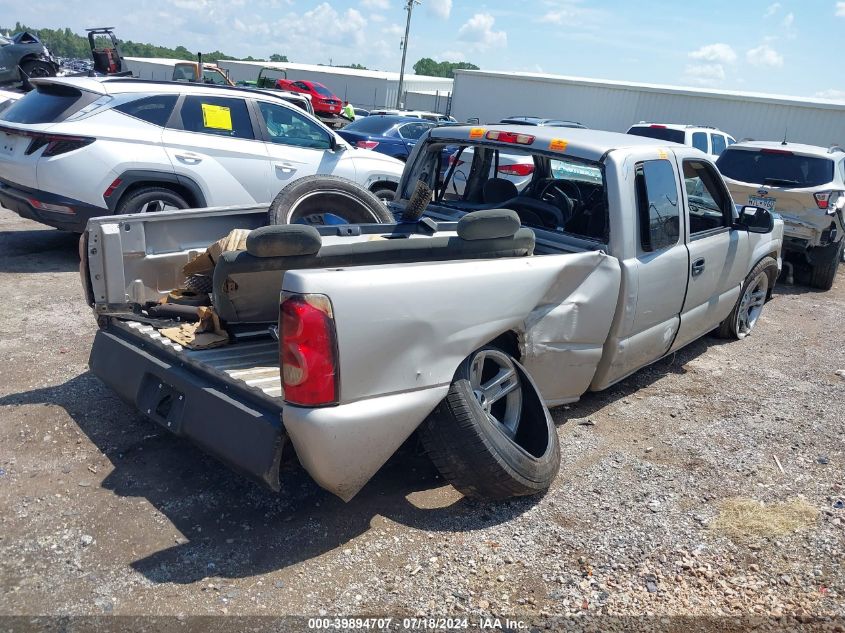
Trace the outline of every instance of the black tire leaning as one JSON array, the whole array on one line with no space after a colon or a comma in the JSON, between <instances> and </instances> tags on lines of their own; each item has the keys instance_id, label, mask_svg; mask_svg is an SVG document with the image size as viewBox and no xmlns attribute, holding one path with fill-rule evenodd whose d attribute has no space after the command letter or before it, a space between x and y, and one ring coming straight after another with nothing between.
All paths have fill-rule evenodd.
<instances>
[{"instance_id":1,"label":"black tire leaning","mask_svg":"<svg viewBox=\"0 0 845 633\"><path fill-rule=\"evenodd\" d=\"M840 240L838 248L823 256L818 258L818 261L811 267L810 286L814 288L826 291L831 289L834 283L845 245L845 239Z\"/></svg>"},{"instance_id":2,"label":"black tire leaning","mask_svg":"<svg viewBox=\"0 0 845 633\"><path fill-rule=\"evenodd\" d=\"M27 60L20 64L21 71L29 78L33 78L52 77L56 76L55 68L49 63L39 60Z\"/></svg>"},{"instance_id":3,"label":"black tire leaning","mask_svg":"<svg viewBox=\"0 0 845 633\"><path fill-rule=\"evenodd\" d=\"M180 195L172 190L162 187L151 186L138 189L127 194L121 199L116 208L116 214L131 214L143 212L148 205L159 202L163 205L169 206L178 209L186 209L190 207L189 203Z\"/></svg>"},{"instance_id":4,"label":"black tire leaning","mask_svg":"<svg viewBox=\"0 0 845 633\"><path fill-rule=\"evenodd\" d=\"M274 225L295 223L303 218L315 218L326 212L339 216L351 224L382 223L395 223L394 219L384 203L372 193L351 180L336 176L314 175L297 179L283 188L271 203L267 215L267 224Z\"/></svg>"},{"instance_id":5,"label":"black tire leaning","mask_svg":"<svg viewBox=\"0 0 845 633\"><path fill-rule=\"evenodd\" d=\"M738 328L738 315L742 301L749 284L756 280L759 275L764 272L768 275L769 283L769 292L776 279L777 263L772 257L764 257L751 271L747 276L744 281L741 288L740 294L734 307L726 319L721 322L716 333L720 338L740 340L751 333L741 333Z\"/></svg>"},{"instance_id":6,"label":"black tire leaning","mask_svg":"<svg viewBox=\"0 0 845 633\"><path fill-rule=\"evenodd\" d=\"M376 188L376 189L372 191L373 195L380 199L383 203L392 202L395 198L395 190L384 187Z\"/></svg>"},{"instance_id":7,"label":"black tire leaning","mask_svg":"<svg viewBox=\"0 0 845 633\"><path fill-rule=\"evenodd\" d=\"M469 378L472 361L477 353L487 350L502 351L494 347L487 346L470 355L459 367L446 397L421 425L419 435L426 451L442 476L465 496L495 500L541 493L548 489L558 472L560 465L560 450L558 437L550 415L540 396L537 388L523 367L511 358L522 385L522 418L515 439L508 437L489 420L473 393Z\"/></svg>"}]
</instances>

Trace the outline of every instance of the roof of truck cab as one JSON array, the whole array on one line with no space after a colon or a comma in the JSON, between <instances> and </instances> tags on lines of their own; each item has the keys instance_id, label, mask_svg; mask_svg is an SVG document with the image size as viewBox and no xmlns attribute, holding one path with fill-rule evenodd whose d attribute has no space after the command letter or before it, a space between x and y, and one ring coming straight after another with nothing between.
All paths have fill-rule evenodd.
<instances>
[{"instance_id":1,"label":"roof of truck cab","mask_svg":"<svg viewBox=\"0 0 845 633\"><path fill-rule=\"evenodd\" d=\"M434 128L430 133L431 138L479 143L483 142L525 151L550 151L587 160L598 161L608 152L621 149L645 147L664 147L670 150L672 145L677 149L677 144L670 144L665 141L620 133L578 128L534 127L529 128L522 125L499 125L493 124L484 126L451 126ZM529 135L535 138L533 143L525 145L486 140L486 134L490 131L508 132L519 135Z\"/></svg>"}]
</instances>

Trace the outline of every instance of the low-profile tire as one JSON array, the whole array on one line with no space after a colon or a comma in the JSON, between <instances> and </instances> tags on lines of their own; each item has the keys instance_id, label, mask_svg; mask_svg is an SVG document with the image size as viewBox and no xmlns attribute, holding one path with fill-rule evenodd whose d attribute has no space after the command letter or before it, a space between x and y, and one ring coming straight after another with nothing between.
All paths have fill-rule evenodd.
<instances>
[{"instance_id":1,"label":"low-profile tire","mask_svg":"<svg viewBox=\"0 0 845 633\"><path fill-rule=\"evenodd\" d=\"M845 239L841 239L837 249L824 256L819 256L811 269L810 282L810 286L817 289L826 291L831 289L834 283L840 262L843 255L843 247L845 247Z\"/></svg>"},{"instance_id":2,"label":"low-profile tire","mask_svg":"<svg viewBox=\"0 0 845 633\"><path fill-rule=\"evenodd\" d=\"M540 396L537 388L524 368L502 349L487 345L475 352L460 364L446 397L421 425L419 434L424 447L441 475L465 496L495 500L541 493L547 490L559 471L560 453L559 440L550 415Z\"/></svg>"},{"instance_id":3,"label":"low-profile tire","mask_svg":"<svg viewBox=\"0 0 845 633\"><path fill-rule=\"evenodd\" d=\"M764 257L752 270L744 280L738 300L730 314L720 325L718 329L718 335L722 338L740 340L751 334L757 322L769 295L776 276L777 264L772 257Z\"/></svg>"},{"instance_id":4,"label":"low-profile tire","mask_svg":"<svg viewBox=\"0 0 845 633\"><path fill-rule=\"evenodd\" d=\"M29 60L21 63L20 67L22 71L27 77L32 78L54 77L56 74L55 68L49 63L39 60Z\"/></svg>"},{"instance_id":5,"label":"low-profile tire","mask_svg":"<svg viewBox=\"0 0 845 633\"><path fill-rule=\"evenodd\" d=\"M385 187L377 188L371 192L385 204L394 200L395 198L395 191Z\"/></svg>"},{"instance_id":6,"label":"low-profile tire","mask_svg":"<svg viewBox=\"0 0 845 633\"><path fill-rule=\"evenodd\" d=\"M369 191L351 180L336 176L315 175L298 179L285 186L270 204L267 220L269 225L300 223L318 225L342 222L331 222L330 218L338 218L349 224L384 223L394 223L394 217L388 210L384 202Z\"/></svg>"},{"instance_id":7,"label":"low-profile tire","mask_svg":"<svg viewBox=\"0 0 845 633\"><path fill-rule=\"evenodd\" d=\"M121 199L116 208L116 214L125 214L146 213L177 209L187 209L190 205L182 196L171 190L163 187L150 186L138 189L127 194Z\"/></svg>"}]
</instances>

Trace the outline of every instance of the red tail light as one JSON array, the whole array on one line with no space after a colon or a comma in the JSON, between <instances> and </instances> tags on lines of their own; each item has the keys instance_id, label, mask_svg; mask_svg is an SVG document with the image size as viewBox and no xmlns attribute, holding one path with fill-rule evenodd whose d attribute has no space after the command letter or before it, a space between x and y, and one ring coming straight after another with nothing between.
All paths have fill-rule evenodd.
<instances>
[{"instance_id":1,"label":"red tail light","mask_svg":"<svg viewBox=\"0 0 845 633\"><path fill-rule=\"evenodd\" d=\"M456 154L450 155L448 160L449 166L453 166L454 165L459 166L465 163L464 162L464 161L458 159L457 156L457 152Z\"/></svg>"},{"instance_id":2,"label":"red tail light","mask_svg":"<svg viewBox=\"0 0 845 633\"><path fill-rule=\"evenodd\" d=\"M280 362L282 385L286 402L296 405L313 407L336 404L339 397L336 335L331 303L325 295L308 294L283 297L280 309Z\"/></svg>"},{"instance_id":3,"label":"red tail light","mask_svg":"<svg viewBox=\"0 0 845 633\"><path fill-rule=\"evenodd\" d=\"M760 152L764 154L787 155L791 156L793 153L792 151L775 149L761 149Z\"/></svg>"},{"instance_id":4,"label":"red tail light","mask_svg":"<svg viewBox=\"0 0 845 633\"><path fill-rule=\"evenodd\" d=\"M649 126L650 128L659 129L665 129L668 127L665 125L653 124Z\"/></svg>"},{"instance_id":5,"label":"red tail light","mask_svg":"<svg viewBox=\"0 0 845 633\"><path fill-rule=\"evenodd\" d=\"M47 146L41 156L48 157L63 154L89 145L96 140L93 138L62 135L46 134L34 132L29 132L24 135L33 138L24 154L31 155L41 148Z\"/></svg>"},{"instance_id":6,"label":"red tail light","mask_svg":"<svg viewBox=\"0 0 845 633\"><path fill-rule=\"evenodd\" d=\"M527 176L533 173L534 169L534 165L530 164L515 164L511 165L500 165L497 171L502 174L514 176Z\"/></svg>"},{"instance_id":7,"label":"red tail light","mask_svg":"<svg viewBox=\"0 0 845 633\"><path fill-rule=\"evenodd\" d=\"M819 209L827 210L829 206L831 200L832 192L828 191L826 192L819 192L814 194L815 201Z\"/></svg>"},{"instance_id":8,"label":"red tail light","mask_svg":"<svg viewBox=\"0 0 845 633\"><path fill-rule=\"evenodd\" d=\"M372 150L376 148L379 144L379 142L366 140L356 141L356 147L363 149Z\"/></svg>"},{"instance_id":9,"label":"red tail light","mask_svg":"<svg viewBox=\"0 0 845 633\"><path fill-rule=\"evenodd\" d=\"M510 143L524 145L530 145L535 141L535 137L531 135L491 130L487 132L486 137L487 139L506 143Z\"/></svg>"}]
</instances>

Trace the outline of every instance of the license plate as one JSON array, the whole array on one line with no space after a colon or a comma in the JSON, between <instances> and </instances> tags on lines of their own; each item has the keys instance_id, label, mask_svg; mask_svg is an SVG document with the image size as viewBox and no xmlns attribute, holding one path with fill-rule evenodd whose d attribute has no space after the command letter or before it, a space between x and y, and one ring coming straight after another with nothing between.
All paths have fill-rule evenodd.
<instances>
[{"instance_id":1,"label":"license plate","mask_svg":"<svg viewBox=\"0 0 845 633\"><path fill-rule=\"evenodd\" d=\"M767 198L753 196L749 196L748 205L763 208L769 211L774 211L776 203L776 198Z\"/></svg>"},{"instance_id":2,"label":"license plate","mask_svg":"<svg viewBox=\"0 0 845 633\"><path fill-rule=\"evenodd\" d=\"M8 155L12 155L14 152L15 144L17 137L4 133L0 133L0 154Z\"/></svg>"}]
</instances>

